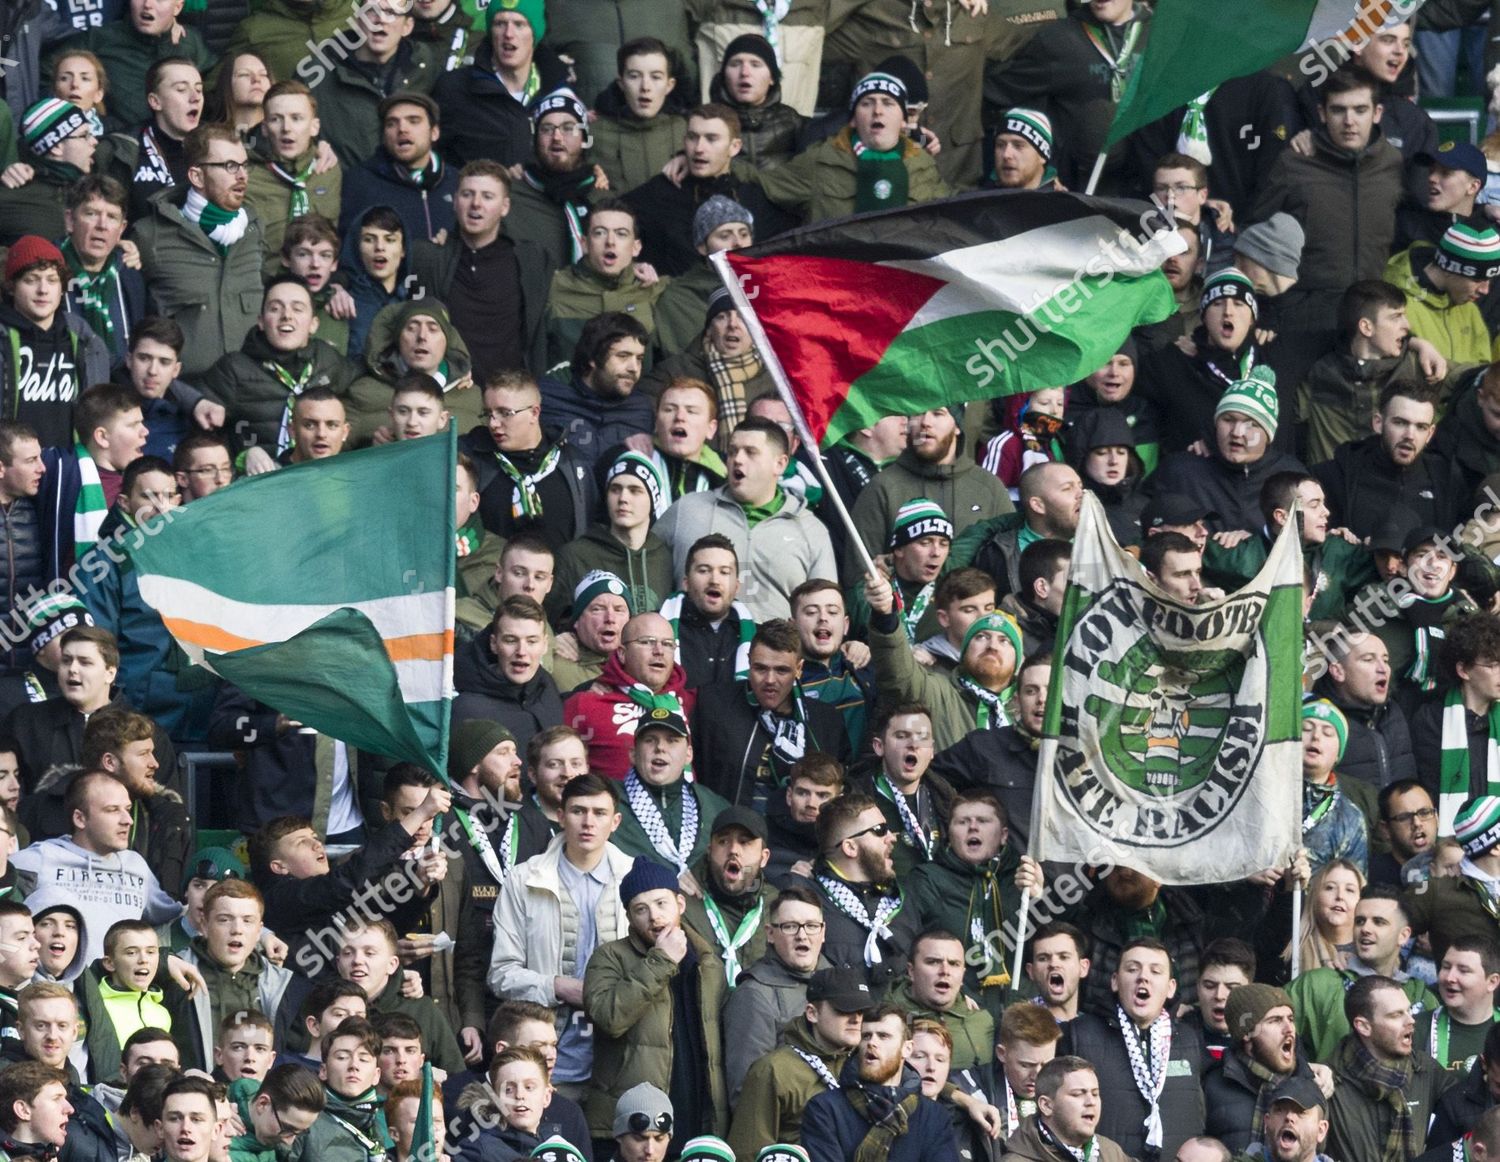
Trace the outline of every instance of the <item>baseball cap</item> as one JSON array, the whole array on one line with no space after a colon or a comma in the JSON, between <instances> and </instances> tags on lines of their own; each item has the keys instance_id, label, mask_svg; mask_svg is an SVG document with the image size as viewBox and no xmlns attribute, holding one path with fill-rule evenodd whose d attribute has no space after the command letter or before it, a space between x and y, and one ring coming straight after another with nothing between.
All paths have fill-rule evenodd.
<instances>
[{"instance_id":1,"label":"baseball cap","mask_svg":"<svg viewBox=\"0 0 1500 1162\"><path fill-rule=\"evenodd\" d=\"M1283 1081L1273 1090L1270 1096L1271 1105L1281 1102L1290 1102L1305 1110L1325 1106L1326 1100L1315 1082L1309 1078L1294 1075Z\"/></svg>"},{"instance_id":2,"label":"baseball cap","mask_svg":"<svg viewBox=\"0 0 1500 1162\"><path fill-rule=\"evenodd\" d=\"M1442 166L1447 169L1467 172L1481 182L1486 182L1488 172L1485 156L1477 146L1467 142L1445 142L1434 152L1423 152L1413 159L1422 164Z\"/></svg>"},{"instance_id":3,"label":"baseball cap","mask_svg":"<svg viewBox=\"0 0 1500 1162\"><path fill-rule=\"evenodd\" d=\"M1217 518L1218 514L1202 502L1178 493L1164 493L1155 497L1142 511L1141 526L1143 530L1172 526L1190 525L1202 520Z\"/></svg>"},{"instance_id":4,"label":"baseball cap","mask_svg":"<svg viewBox=\"0 0 1500 1162\"><path fill-rule=\"evenodd\" d=\"M733 805L722 811L714 818L710 835L716 835L731 828L739 828L764 842L768 840L768 831L765 818L760 814L745 806Z\"/></svg>"},{"instance_id":5,"label":"baseball cap","mask_svg":"<svg viewBox=\"0 0 1500 1162\"><path fill-rule=\"evenodd\" d=\"M857 969L831 968L815 972L809 981L806 993L807 999L810 1003L828 1002L836 1010L842 1013L865 1012L875 1007L876 1001L862 971Z\"/></svg>"},{"instance_id":6,"label":"baseball cap","mask_svg":"<svg viewBox=\"0 0 1500 1162\"><path fill-rule=\"evenodd\" d=\"M685 738L690 736L689 726L680 712L663 706L658 706L645 714L638 722L636 730L637 737L645 729L659 727L667 729Z\"/></svg>"}]
</instances>

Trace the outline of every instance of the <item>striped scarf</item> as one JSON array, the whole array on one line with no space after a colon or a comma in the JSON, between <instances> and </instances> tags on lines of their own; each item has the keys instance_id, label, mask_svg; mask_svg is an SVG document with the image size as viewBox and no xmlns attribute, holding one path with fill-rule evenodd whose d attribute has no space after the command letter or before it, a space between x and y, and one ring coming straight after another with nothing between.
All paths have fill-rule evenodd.
<instances>
[{"instance_id":1,"label":"striped scarf","mask_svg":"<svg viewBox=\"0 0 1500 1162\"><path fill-rule=\"evenodd\" d=\"M762 372L762 362L753 347L742 355L729 357L723 356L705 336L702 345L705 359L718 401L719 434L715 441L720 453L728 450L728 436L747 415L748 405L746 390L749 383Z\"/></svg>"},{"instance_id":2,"label":"striped scarf","mask_svg":"<svg viewBox=\"0 0 1500 1162\"><path fill-rule=\"evenodd\" d=\"M242 239L248 228L248 216L243 208L231 212L210 201L196 189L189 189L181 214L187 221L197 224L199 228L214 244L221 256L226 256L230 247Z\"/></svg>"},{"instance_id":3,"label":"striped scarf","mask_svg":"<svg viewBox=\"0 0 1500 1162\"><path fill-rule=\"evenodd\" d=\"M1391 1124L1379 1155L1367 1162L1398 1162L1415 1157L1420 1152L1416 1130L1405 1095L1413 1080L1413 1066L1410 1056L1392 1065L1376 1059L1358 1038L1350 1037L1350 1050L1340 1054L1335 1070L1363 1090L1368 1097L1389 1107L1392 1114Z\"/></svg>"},{"instance_id":4,"label":"striped scarf","mask_svg":"<svg viewBox=\"0 0 1500 1162\"><path fill-rule=\"evenodd\" d=\"M307 181L312 176L316 157L315 152L300 171L291 171L278 162L268 162L269 171L290 187L289 206L287 220L289 222L310 212L310 202L307 192Z\"/></svg>"},{"instance_id":5,"label":"striped scarf","mask_svg":"<svg viewBox=\"0 0 1500 1162\"><path fill-rule=\"evenodd\" d=\"M75 547L81 550L96 543L108 509L98 467L83 444L79 443L74 447L80 475L80 487L74 510L73 531Z\"/></svg>"},{"instance_id":6,"label":"striped scarf","mask_svg":"<svg viewBox=\"0 0 1500 1162\"><path fill-rule=\"evenodd\" d=\"M1407 593L1397 598L1397 605L1414 632L1414 660L1404 676L1426 694L1437 688L1433 665L1436 647L1446 637L1442 623L1453 602L1455 594L1451 591L1440 598L1430 599L1414 593Z\"/></svg>"},{"instance_id":7,"label":"striped scarf","mask_svg":"<svg viewBox=\"0 0 1500 1162\"><path fill-rule=\"evenodd\" d=\"M1440 782L1439 789L1439 835L1451 835L1458 810L1471 796L1472 777L1466 708L1463 702L1461 687L1456 686L1445 695L1441 720ZM1487 718L1485 789L1475 793L1500 794L1500 702L1490 706Z\"/></svg>"},{"instance_id":8,"label":"striped scarf","mask_svg":"<svg viewBox=\"0 0 1500 1162\"><path fill-rule=\"evenodd\" d=\"M742 681L748 677L748 659L750 644L756 629L755 619L746 606L736 599L731 606L731 613L739 618L739 644L735 656L735 680ZM671 623L676 641L676 662L682 664L682 646L679 626L685 598L684 592L679 591L670 595L663 603L659 611L660 615Z\"/></svg>"},{"instance_id":9,"label":"striped scarf","mask_svg":"<svg viewBox=\"0 0 1500 1162\"><path fill-rule=\"evenodd\" d=\"M97 274L87 271L70 238L65 238L59 247L70 270L70 290L86 321L112 352L116 352L114 319L110 306L111 302L118 301L120 296L118 268L111 257Z\"/></svg>"}]
</instances>

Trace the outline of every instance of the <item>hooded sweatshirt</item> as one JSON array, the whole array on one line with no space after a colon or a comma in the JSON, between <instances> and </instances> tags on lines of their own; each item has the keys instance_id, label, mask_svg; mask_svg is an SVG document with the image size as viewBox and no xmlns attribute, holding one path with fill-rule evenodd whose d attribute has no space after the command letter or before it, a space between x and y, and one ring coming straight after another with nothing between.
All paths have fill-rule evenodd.
<instances>
[{"instance_id":1,"label":"hooded sweatshirt","mask_svg":"<svg viewBox=\"0 0 1500 1162\"><path fill-rule=\"evenodd\" d=\"M64 311L55 312L51 325L44 331L9 304L0 305L0 325L4 330L4 341L0 348L5 381L3 416L34 428L43 447L73 447L72 407L82 389L84 352L82 339L70 332Z\"/></svg>"},{"instance_id":2,"label":"hooded sweatshirt","mask_svg":"<svg viewBox=\"0 0 1500 1162\"><path fill-rule=\"evenodd\" d=\"M69 984L76 980L88 964L86 957L88 921L77 905L74 893L62 886L39 886L24 900L33 917L38 920L47 912L61 909L72 913L78 925L78 941L73 957L60 975L51 977L39 966L37 980L52 980Z\"/></svg>"},{"instance_id":3,"label":"hooded sweatshirt","mask_svg":"<svg viewBox=\"0 0 1500 1162\"><path fill-rule=\"evenodd\" d=\"M384 306L409 298L411 281L408 277L411 240L404 226L400 229L402 256L395 273L393 289L387 293L383 284L367 271L361 259L359 241L362 228L371 215L381 210L396 212L389 205L371 206L356 220L344 225L344 240L339 259L339 268L348 275L348 289L356 304L356 316L349 324L349 337L346 352L352 359L360 359L364 354L367 337L375 319Z\"/></svg>"},{"instance_id":4,"label":"hooded sweatshirt","mask_svg":"<svg viewBox=\"0 0 1500 1162\"><path fill-rule=\"evenodd\" d=\"M577 730L587 740L590 771L608 778L622 781L632 764L632 752L636 727L645 710L624 692L627 687L642 685L625 669L618 653L608 659L598 680L590 687L572 694L564 703L563 722ZM696 691L687 689L685 672L681 664L675 664L661 693L675 695L680 702L684 716L690 716L696 701Z\"/></svg>"},{"instance_id":5,"label":"hooded sweatshirt","mask_svg":"<svg viewBox=\"0 0 1500 1162\"><path fill-rule=\"evenodd\" d=\"M450 422L462 434L481 424L482 402L480 386L471 381L472 364L468 348L442 305L430 299L391 303L374 315L365 338L364 373L351 385L349 401L350 446L365 446L377 428L390 423L389 413L394 383L411 369L399 354L398 339L409 320L420 315L436 321L446 338L445 357L433 376L444 390L444 406L451 414Z\"/></svg>"},{"instance_id":6,"label":"hooded sweatshirt","mask_svg":"<svg viewBox=\"0 0 1500 1162\"><path fill-rule=\"evenodd\" d=\"M103 955L103 935L116 919L139 916L154 926L168 923L182 914L183 906L164 891L143 857L132 850L101 855L81 847L70 838L62 837L41 841L15 854L11 859L27 896L43 887L54 886L66 890L84 919L87 939L79 941L83 957L89 964Z\"/></svg>"}]
</instances>

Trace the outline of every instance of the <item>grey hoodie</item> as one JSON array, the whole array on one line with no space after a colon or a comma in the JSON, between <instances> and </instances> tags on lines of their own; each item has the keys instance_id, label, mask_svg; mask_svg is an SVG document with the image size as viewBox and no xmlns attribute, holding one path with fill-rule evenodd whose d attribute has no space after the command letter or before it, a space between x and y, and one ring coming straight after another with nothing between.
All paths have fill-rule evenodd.
<instances>
[{"instance_id":1,"label":"grey hoodie","mask_svg":"<svg viewBox=\"0 0 1500 1162\"><path fill-rule=\"evenodd\" d=\"M71 985L90 962L85 958L88 945L89 922L78 903L74 892L63 887L54 885L39 886L26 897L25 902L33 917L39 919L46 911L64 908L73 913L77 919L79 927L77 948L71 961L60 976L54 977L39 967L36 977L36 981L54 981Z\"/></svg>"},{"instance_id":2,"label":"grey hoodie","mask_svg":"<svg viewBox=\"0 0 1500 1162\"><path fill-rule=\"evenodd\" d=\"M103 955L103 935L115 920L139 917L156 927L171 922L183 913L182 905L165 892L142 856L130 850L102 855L84 849L65 836L34 843L12 856L11 863L17 870L17 886L29 903L33 894L49 886L64 889L83 918L88 940L80 939L80 953L86 965Z\"/></svg>"}]
</instances>

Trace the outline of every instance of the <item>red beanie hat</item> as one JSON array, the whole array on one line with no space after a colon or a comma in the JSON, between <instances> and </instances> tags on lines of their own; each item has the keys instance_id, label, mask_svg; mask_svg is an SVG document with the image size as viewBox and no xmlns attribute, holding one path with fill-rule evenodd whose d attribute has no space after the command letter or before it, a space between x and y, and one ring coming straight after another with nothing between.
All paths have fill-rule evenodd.
<instances>
[{"instance_id":1,"label":"red beanie hat","mask_svg":"<svg viewBox=\"0 0 1500 1162\"><path fill-rule=\"evenodd\" d=\"M65 268L65 261L58 247L50 241L35 235L26 235L17 240L9 249L4 267L4 280L11 283L29 268L38 264L50 262Z\"/></svg>"}]
</instances>

